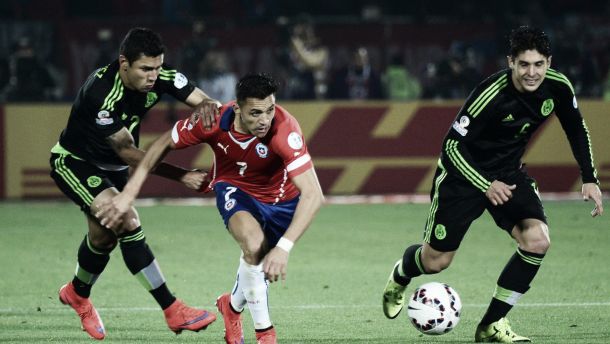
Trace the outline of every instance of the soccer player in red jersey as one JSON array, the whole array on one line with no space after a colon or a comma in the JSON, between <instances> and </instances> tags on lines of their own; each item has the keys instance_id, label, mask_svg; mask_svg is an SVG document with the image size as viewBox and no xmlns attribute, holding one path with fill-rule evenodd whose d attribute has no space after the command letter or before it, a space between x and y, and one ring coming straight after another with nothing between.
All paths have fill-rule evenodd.
<instances>
[{"instance_id":1,"label":"soccer player in red jersey","mask_svg":"<svg viewBox=\"0 0 610 344\"><path fill-rule=\"evenodd\" d=\"M225 339L228 344L243 343L240 313L247 304L255 325L257 343L276 343L276 335L269 315L267 297L267 283L285 279L289 254L292 247L309 226L324 199L306 144L297 121L284 109L275 103L276 82L267 74L250 74L241 79L236 86L237 100L226 104L220 109L221 116L211 130L207 130L200 121L185 119L177 122L172 129L155 141L150 148L122 192L104 205L97 215L104 225L113 226L131 206L148 174L164 156L169 149L179 149L204 143L208 143L214 152L214 166L209 176L210 182L206 190L215 190L218 209L229 231L241 248L242 252L235 285L231 294L222 294L217 301L217 306L223 316L225 324Z\"/></svg>"}]
</instances>

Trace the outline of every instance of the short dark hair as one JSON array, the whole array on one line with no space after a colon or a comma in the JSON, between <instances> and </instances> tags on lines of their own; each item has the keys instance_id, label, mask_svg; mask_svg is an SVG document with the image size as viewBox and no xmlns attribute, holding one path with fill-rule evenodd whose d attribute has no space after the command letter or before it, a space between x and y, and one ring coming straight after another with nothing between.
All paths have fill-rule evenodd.
<instances>
[{"instance_id":1,"label":"short dark hair","mask_svg":"<svg viewBox=\"0 0 610 344\"><path fill-rule=\"evenodd\" d=\"M269 74L263 73L258 73L254 74L248 74L240 79L236 86L236 100L239 105L243 104L247 98L263 99L276 92L279 86L277 82Z\"/></svg>"},{"instance_id":2,"label":"short dark hair","mask_svg":"<svg viewBox=\"0 0 610 344\"><path fill-rule=\"evenodd\" d=\"M546 57L550 57L551 53L550 40L546 33L540 29L527 26L521 26L512 30L509 37L510 47L510 56L514 58L521 53L527 50L535 50Z\"/></svg>"},{"instance_id":3,"label":"short dark hair","mask_svg":"<svg viewBox=\"0 0 610 344\"><path fill-rule=\"evenodd\" d=\"M124 38L120 46L119 53L124 56L130 64L139 59L142 55L152 57L159 56L165 52L165 48L159 35L148 28L137 27L131 29Z\"/></svg>"}]
</instances>

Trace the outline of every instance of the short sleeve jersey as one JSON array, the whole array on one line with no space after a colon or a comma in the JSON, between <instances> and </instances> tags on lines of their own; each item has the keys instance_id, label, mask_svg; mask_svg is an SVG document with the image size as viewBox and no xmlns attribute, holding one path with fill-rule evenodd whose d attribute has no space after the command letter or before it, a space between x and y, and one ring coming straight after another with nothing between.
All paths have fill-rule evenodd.
<instances>
[{"instance_id":1,"label":"short sleeve jersey","mask_svg":"<svg viewBox=\"0 0 610 344\"><path fill-rule=\"evenodd\" d=\"M264 138L260 139L254 136L237 133L232 128L235 116L232 106L235 102L231 102L222 106L220 118L212 129L204 130L201 120L192 127L187 119L179 121L174 125L172 132L172 138L176 148L182 148L206 142L212 149L214 153L214 165L211 172L212 178L209 189L219 182L226 182L238 187L261 202L273 204L290 200L299 195L299 191L290 179L312 168L313 164L300 128L296 119L280 106L276 105L274 118L270 130Z\"/></svg>"},{"instance_id":2,"label":"short sleeve jersey","mask_svg":"<svg viewBox=\"0 0 610 344\"><path fill-rule=\"evenodd\" d=\"M511 78L511 69L505 69L491 76L474 89L459 112L444 140L442 149L441 164L452 174L468 181L474 186L484 192L488 189L492 181L518 169L527 144L535 131L553 114L557 116L568 139L574 155L580 167L583 182L598 182L593 162L592 151L588 129L579 110L573 87L568 79L562 74L552 69L548 69L546 76L537 90L533 92L520 92L515 88Z\"/></svg>"},{"instance_id":3,"label":"short sleeve jersey","mask_svg":"<svg viewBox=\"0 0 610 344\"><path fill-rule=\"evenodd\" d=\"M117 60L107 66L99 69L92 73L80 89L71 110L67 125L61 134L59 142L63 148L79 158L83 159L97 165L102 168L117 169L124 168L125 164L107 142L107 137L114 134L125 127L130 131L137 147L139 143L140 124L150 109L159 102L163 94L168 93L178 100L185 101L195 88L184 75L164 64L156 81L153 88L147 93L131 90L125 87L119 75L119 62Z\"/></svg>"}]
</instances>

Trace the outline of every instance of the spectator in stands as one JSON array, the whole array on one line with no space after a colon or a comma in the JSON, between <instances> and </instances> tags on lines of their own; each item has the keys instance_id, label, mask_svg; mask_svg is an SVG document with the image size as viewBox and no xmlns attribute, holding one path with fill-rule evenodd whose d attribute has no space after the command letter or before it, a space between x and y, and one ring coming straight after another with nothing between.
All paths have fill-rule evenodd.
<instances>
[{"instance_id":1,"label":"spectator in stands","mask_svg":"<svg viewBox=\"0 0 610 344\"><path fill-rule=\"evenodd\" d=\"M47 66L39 59L34 48L31 44L30 39L26 37L22 37L15 45L14 50L8 61L8 70L9 80L4 92L7 101L48 101L53 99L56 85Z\"/></svg>"},{"instance_id":2,"label":"spectator in stands","mask_svg":"<svg viewBox=\"0 0 610 344\"><path fill-rule=\"evenodd\" d=\"M235 98L235 86L237 83L237 77L232 71L229 64L229 58L226 52L222 51L213 51L208 53L205 59L200 64L200 77L198 81L198 85L201 89L205 89L209 96L220 101L220 102L225 103Z\"/></svg>"},{"instance_id":3,"label":"spectator in stands","mask_svg":"<svg viewBox=\"0 0 610 344\"><path fill-rule=\"evenodd\" d=\"M329 91L329 98L334 99L358 99L362 100L369 99L381 99L382 95L381 78L371 65L367 49L363 47L358 47L352 54L350 63L346 66L338 71L333 78Z\"/></svg>"},{"instance_id":4,"label":"spectator in stands","mask_svg":"<svg viewBox=\"0 0 610 344\"><path fill-rule=\"evenodd\" d=\"M327 48L321 44L319 38L316 36L313 21L308 17L302 17L294 26L290 40L290 44L291 48L290 52L292 60L295 64L295 68L307 71L312 75L314 83L314 92L316 100L325 98L327 91L327 87L326 80L329 63L329 53Z\"/></svg>"},{"instance_id":5,"label":"spectator in stands","mask_svg":"<svg viewBox=\"0 0 610 344\"><path fill-rule=\"evenodd\" d=\"M386 69L382 77L385 93L387 98L393 100L411 100L418 99L421 94L421 85L418 79L411 74L407 69L405 65L401 54L394 54L391 59L390 63Z\"/></svg>"},{"instance_id":6,"label":"spectator in stands","mask_svg":"<svg viewBox=\"0 0 610 344\"><path fill-rule=\"evenodd\" d=\"M184 45L181 50L182 54L179 65L180 69L184 71L185 75L189 75L193 78L197 78L201 61L203 61L210 50L215 47L217 43L216 39L206 34L206 25L204 21L200 20L195 20L192 25L192 33L191 37Z\"/></svg>"},{"instance_id":7,"label":"spectator in stands","mask_svg":"<svg viewBox=\"0 0 610 344\"><path fill-rule=\"evenodd\" d=\"M277 20L280 48L278 49L276 58L278 66L276 73L280 81L286 86L280 92L279 96L285 99L291 99L304 100L316 98L314 73L312 69L308 67L303 58L306 54L298 54L298 46L302 53L306 52L305 43L306 39L303 33L307 31L303 27L308 24L304 23L305 17L297 19L296 24L291 23L288 18L282 17Z\"/></svg>"},{"instance_id":8,"label":"spectator in stands","mask_svg":"<svg viewBox=\"0 0 610 344\"><path fill-rule=\"evenodd\" d=\"M462 99L467 97L473 87L477 85L478 81L481 77L480 72L476 69L478 59L475 50L469 47L464 47L462 42L454 42L447 56L433 66L429 66L427 75L430 79L427 87L424 92L424 98L445 99Z\"/></svg>"}]
</instances>

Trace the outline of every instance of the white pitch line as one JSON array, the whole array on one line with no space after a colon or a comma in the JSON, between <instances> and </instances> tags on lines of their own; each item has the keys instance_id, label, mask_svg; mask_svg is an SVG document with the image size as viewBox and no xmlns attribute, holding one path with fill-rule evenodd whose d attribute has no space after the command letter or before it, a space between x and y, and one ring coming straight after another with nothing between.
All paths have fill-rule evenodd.
<instances>
[{"instance_id":1,"label":"white pitch line","mask_svg":"<svg viewBox=\"0 0 610 344\"><path fill-rule=\"evenodd\" d=\"M271 309L298 309L305 310L328 309L359 309L380 308L380 305L334 305L314 304L312 305L280 306L271 307ZM581 303L573 302L571 303L529 303L517 304L517 307L531 307L535 308L554 307L558 308L565 307L610 307L610 302L587 302ZM122 312L126 313L133 312L146 312L159 311L159 307L99 307L97 311L106 312ZM22 314L29 313L36 310L8 308L0 308L0 313L11 313L13 312ZM65 310L70 310L66 307L52 307L44 308L44 312L62 313ZM487 307L489 304L464 304L463 307L470 308L480 308ZM207 306L197 306L206 309L215 309L212 304Z\"/></svg>"}]
</instances>

